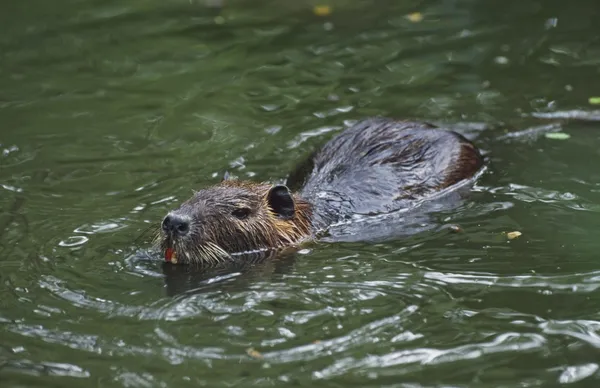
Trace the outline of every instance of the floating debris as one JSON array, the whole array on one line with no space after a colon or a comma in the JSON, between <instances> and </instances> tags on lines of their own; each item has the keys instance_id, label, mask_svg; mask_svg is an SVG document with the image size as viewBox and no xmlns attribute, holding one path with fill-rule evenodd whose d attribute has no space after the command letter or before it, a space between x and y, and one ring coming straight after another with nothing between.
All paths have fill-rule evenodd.
<instances>
[{"instance_id":1,"label":"floating debris","mask_svg":"<svg viewBox=\"0 0 600 388\"><path fill-rule=\"evenodd\" d=\"M514 232L510 232L506 233L508 239L511 240L519 237L523 234L521 232L517 231L512 231Z\"/></svg>"},{"instance_id":2,"label":"floating debris","mask_svg":"<svg viewBox=\"0 0 600 388\"><path fill-rule=\"evenodd\" d=\"M423 14L419 12L416 12L406 15L406 18L410 21L414 23L416 23L421 22L424 18Z\"/></svg>"},{"instance_id":3,"label":"floating debris","mask_svg":"<svg viewBox=\"0 0 600 388\"><path fill-rule=\"evenodd\" d=\"M556 132L552 133L546 133L545 136L547 138L555 140L566 140L570 138L570 135L566 133L562 132Z\"/></svg>"},{"instance_id":4,"label":"floating debris","mask_svg":"<svg viewBox=\"0 0 600 388\"><path fill-rule=\"evenodd\" d=\"M256 359L263 359L263 355L259 352L252 348L248 348L246 351L249 356Z\"/></svg>"},{"instance_id":5,"label":"floating debris","mask_svg":"<svg viewBox=\"0 0 600 388\"><path fill-rule=\"evenodd\" d=\"M579 110L570 110L566 111L544 112L535 112L531 113L532 117L543 119L567 119L587 121L600 121L600 110L587 111Z\"/></svg>"},{"instance_id":6,"label":"floating debris","mask_svg":"<svg viewBox=\"0 0 600 388\"><path fill-rule=\"evenodd\" d=\"M331 14L332 10L330 6L326 5L318 5L313 8L313 10L314 14L318 16L327 16Z\"/></svg>"},{"instance_id":7,"label":"floating debris","mask_svg":"<svg viewBox=\"0 0 600 388\"><path fill-rule=\"evenodd\" d=\"M513 132L506 133L506 134L499 137L499 139L504 140L508 140L514 138L519 138L528 137L534 139L544 134L555 132L559 132L562 128L561 123L552 123L545 125L532 127L524 130Z\"/></svg>"},{"instance_id":8,"label":"floating debris","mask_svg":"<svg viewBox=\"0 0 600 388\"><path fill-rule=\"evenodd\" d=\"M455 233L459 233L463 231L463 229L458 225L454 224L450 224L448 227L449 230Z\"/></svg>"},{"instance_id":9,"label":"floating debris","mask_svg":"<svg viewBox=\"0 0 600 388\"><path fill-rule=\"evenodd\" d=\"M590 104L596 105L600 105L600 97L590 97L588 101L589 101Z\"/></svg>"}]
</instances>

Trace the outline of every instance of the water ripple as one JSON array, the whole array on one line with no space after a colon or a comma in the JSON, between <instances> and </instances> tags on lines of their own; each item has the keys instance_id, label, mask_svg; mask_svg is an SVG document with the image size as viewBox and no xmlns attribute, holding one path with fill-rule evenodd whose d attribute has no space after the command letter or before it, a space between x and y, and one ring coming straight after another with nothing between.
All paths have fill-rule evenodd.
<instances>
[{"instance_id":1,"label":"water ripple","mask_svg":"<svg viewBox=\"0 0 600 388\"><path fill-rule=\"evenodd\" d=\"M81 334L65 331L52 330L39 326L35 326L23 324L14 324L8 326L8 330L14 333L27 337L36 338L48 343L69 347L69 348L97 354L104 354L112 356L154 356L159 355L173 364L173 365L180 364L182 360L193 359L203 360L206 359L220 359L236 357L224 355L222 350L214 347L202 348L201 349L180 345L176 347L172 344L150 348L146 346L137 346L117 336L104 339L97 335L85 334Z\"/></svg>"},{"instance_id":2,"label":"water ripple","mask_svg":"<svg viewBox=\"0 0 600 388\"><path fill-rule=\"evenodd\" d=\"M496 336L490 341L477 344L471 344L448 349L424 348L392 352L381 356L369 355L364 358L357 360L349 358L336 361L334 364L320 371L312 372L315 377L321 379L346 374L353 370L358 369L362 370L386 368L402 365L405 369L397 370L396 374L404 374L414 371L416 366L422 366L461 361L484 357L491 354L518 351L529 351L542 348L546 341L542 336L531 334L507 333Z\"/></svg>"},{"instance_id":3,"label":"water ripple","mask_svg":"<svg viewBox=\"0 0 600 388\"><path fill-rule=\"evenodd\" d=\"M590 293L596 290L600 287L600 271L591 271L593 272L555 275L528 275L498 276L482 273L462 273L458 274L454 273L428 272L424 274L425 278L431 280L440 285L472 285L477 287L488 286L486 287L494 286L495 289L504 288L530 289L551 290L556 292L573 293Z\"/></svg>"},{"instance_id":4,"label":"water ripple","mask_svg":"<svg viewBox=\"0 0 600 388\"><path fill-rule=\"evenodd\" d=\"M596 348L600 348L600 321L582 320L576 320L562 321L552 320L554 321L543 322L539 326L544 333L554 335L562 335L575 338L585 342L590 345Z\"/></svg>"},{"instance_id":5,"label":"water ripple","mask_svg":"<svg viewBox=\"0 0 600 388\"><path fill-rule=\"evenodd\" d=\"M597 372L599 368L598 364L594 363L589 363L580 365L573 366L569 366L563 371L559 377L558 382L562 384L568 384L577 382L585 379L593 375Z\"/></svg>"},{"instance_id":6,"label":"water ripple","mask_svg":"<svg viewBox=\"0 0 600 388\"><path fill-rule=\"evenodd\" d=\"M124 6L84 0L58 4L38 0L0 4L2 67L0 74L0 293L0 379L7 386L232 386L490 387L594 386L599 381L600 315L597 310L600 279L597 241L600 180L597 170L598 112L581 110L597 77L596 4L590 0L576 4L528 2L340 2L314 16L306 2L221 2L219 13L203 9L203 2L150 0ZM419 118L434 122L485 122L459 130L484 148L491 165L460 206L420 218L399 220L397 232L407 232L390 242L375 238L382 219L363 220L359 229L345 228L345 243L323 241L298 255L218 274L169 269L138 235L197 188L217 182L225 167L256 180L280 181L311 150L355 120L374 115ZM563 141L545 139L542 134L562 130L572 135ZM560 125L538 126L541 120L565 120ZM507 240L507 231L523 232L518 239Z\"/></svg>"},{"instance_id":7,"label":"water ripple","mask_svg":"<svg viewBox=\"0 0 600 388\"><path fill-rule=\"evenodd\" d=\"M64 363L42 362L37 363L29 360L9 360L3 364L3 370L10 372L11 371L19 371L26 374L42 376L58 376L78 378L88 378L92 375L90 372L76 365Z\"/></svg>"},{"instance_id":8,"label":"water ripple","mask_svg":"<svg viewBox=\"0 0 600 388\"><path fill-rule=\"evenodd\" d=\"M409 316L417 312L419 307L410 305L398 313L369 323L362 327L351 331L347 334L339 337L325 340L321 340L315 343L305 345L289 349L264 353L264 357L275 363L282 363L305 360L311 360L323 357L324 355L331 356L340 353L344 353L354 348L363 346L369 343L374 344L385 340L377 335L389 336L388 330L395 333L391 338L399 339L397 331L399 325ZM402 334L407 342L420 337L418 334L403 332Z\"/></svg>"}]
</instances>

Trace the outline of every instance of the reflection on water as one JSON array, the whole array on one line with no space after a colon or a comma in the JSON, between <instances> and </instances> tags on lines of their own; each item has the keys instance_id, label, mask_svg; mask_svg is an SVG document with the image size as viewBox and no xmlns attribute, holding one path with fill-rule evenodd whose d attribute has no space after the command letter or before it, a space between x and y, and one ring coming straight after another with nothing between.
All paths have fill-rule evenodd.
<instances>
[{"instance_id":1,"label":"reflection on water","mask_svg":"<svg viewBox=\"0 0 600 388\"><path fill-rule=\"evenodd\" d=\"M0 292L0 378L5 386L259 386L291 384L311 386L500 387L596 386L598 375L600 272L597 262L600 192L597 168L598 116L587 100L598 93L597 3L583 0L575 6L559 1L446 1L416 2L333 0L315 14L314 3L230 0L220 5L183 1L138 3L35 0L0 4ZM479 144L490 163L465 197L451 206L402 217L397 231L372 221L369 227L341 226L344 243L324 239L297 252L205 271L168 265L146 244L151 226L195 188L218 182L225 169L242 178L281 181L315 148L346 126L368 115L416 118L451 126ZM377 239L382 231L399 235L397 239ZM569 137L546 137L548 132L564 132ZM512 230L523 233L516 239L507 238Z\"/></svg>"}]
</instances>

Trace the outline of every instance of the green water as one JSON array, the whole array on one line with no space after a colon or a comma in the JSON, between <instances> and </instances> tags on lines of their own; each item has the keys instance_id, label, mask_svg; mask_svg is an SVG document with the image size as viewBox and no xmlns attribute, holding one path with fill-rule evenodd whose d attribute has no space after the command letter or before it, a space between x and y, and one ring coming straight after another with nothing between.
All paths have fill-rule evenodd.
<instances>
[{"instance_id":1,"label":"green water","mask_svg":"<svg viewBox=\"0 0 600 388\"><path fill-rule=\"evenodd\" d=\"M390 1L330 0L331 16L315 16L312 1L228 1L222 10L208 9L202 1L157 1L30 0L0 4L0 377L1 387L218 387L287 386L326 387L594 387L600 382L600 256L600 174L598 170L600 124L566 124L567 141L542 138L500 139L507 127L465 131L489 155L489 167L462 208L437 215L439 224L458 223L464 232L452 234L443 228L379 244L324 244L248 271L209 278L163 269L160 257L147 257L143 231L198 188L216 182L225 170L255 180L282 180L303 156L346 124L371 114L450 122L512 123L516 130L537 122L520 119L523 113L590 108L588 97L600 94L600 7L596 1ZM411 23L404 15L421 11L423 21ZM503 232L522 231L521 237L509 241Z\"/></svg>"}]
</instances>

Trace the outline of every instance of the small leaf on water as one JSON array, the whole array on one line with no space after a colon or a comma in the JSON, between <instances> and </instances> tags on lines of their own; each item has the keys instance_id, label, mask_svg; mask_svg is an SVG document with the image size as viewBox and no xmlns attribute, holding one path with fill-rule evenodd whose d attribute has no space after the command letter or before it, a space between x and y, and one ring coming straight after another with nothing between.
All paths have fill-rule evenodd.
<instances>
[{"instance_id":1,"label":"small leaf on water","mask_svg":"<svg viewBox=\"0 0 600 388\"><path fill-rule=\"evenodd\" d=\"M589 103L595 105L600 105L600 97L590 97L589 99Z\"/></svg>"},{"instance_id":2,"label":"small leaf on water","mask_svg":"<svg viewBox=\"0 0 600 388\"><path fill-rule=\"evenodd\" d=\"M331 14L331 7L327 5L318 5L313 8L313 10L314 14L318 16L326 16L330 14Z\"/></svg>"},{"instance_id":3,"label":"small leaf on water","mask_svg":"<svg viewBox=\"0 0 600 388\"><path fill-rule=\"evenodd\" d=\"M514 231L512 232L508 232L507 234L507 238L510 240L517 238L522 235L522 233L518 231Z\"/></svg>"},{"instance_id":4,"label":"small leaf on water","mask_svg":"<svg viewBox=\"0 0 600 388\"><path fill-rule=\"evenodd\" d=\"M419 12L416 12L406 15L406 18L410 21L414 23L416 23L420 22L424 19L423 14L422 14Z\"/></svg>"},{"instance_id":5,"label":"small leaf on water","mask_svg":"<svg viewBox=\"0 0 600 388\"><path fill-rule=\"evenodd\" d=\"M545 136L546 138L556 140L565 140L570 138L570 135L566 133L560 132L556 132L552 133L546 133Z\"/></svg>"},{"instance_id":6,"label":"small leaf on water","mask_svg":"<svg viewBox=\"0 0 600 388\"><path fill-rule=\"evenodd\" d=\"M249 348L246 350L248 355L253 358L260 359L264 358L263 357L261 353L257 351L252 348Z\"/></svg>"},{"instance_id":7,"label":"small leaf on water","mask_svg":"<svg viewBox=\"0 0 600 388\"><path fill-rule=\"evenodd\" d=\"M453 232L458 233L459 233L463 231L461 227L460 226L455 224L452 224L447 227Z\"/></svg>"}]
</instances>

